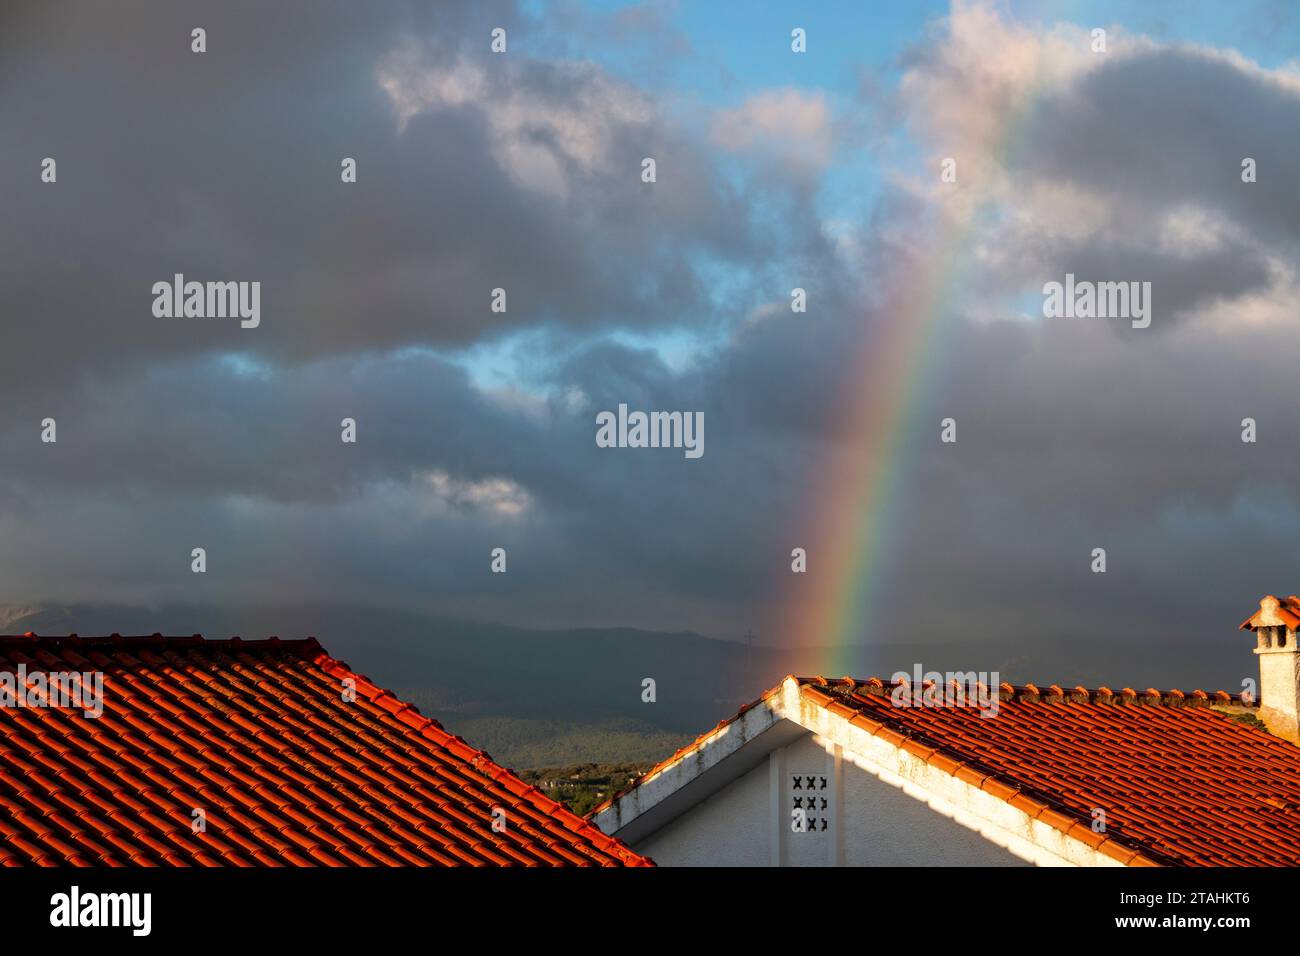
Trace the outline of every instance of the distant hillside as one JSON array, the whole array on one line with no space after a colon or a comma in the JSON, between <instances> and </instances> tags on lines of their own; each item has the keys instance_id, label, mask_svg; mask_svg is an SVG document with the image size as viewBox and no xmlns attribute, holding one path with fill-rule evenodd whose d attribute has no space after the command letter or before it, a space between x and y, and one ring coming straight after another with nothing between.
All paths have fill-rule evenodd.
<instances>
[{"instance_id":1,"label":"distant hillside","mask_svg":"<svg viewBox=\"0 0 1300 956\"><path fill-rule=\"evenodd\" d=\"M811 674L829 670L831 656L820 650L740 645L687 632L667 633L620 628L535 630L385 610L349 607L216 608L201 606L128 607L74 605L0 610L3 631L55 634L149 633L299 637L315 635L331 654L402 696L511 767L657 760L792 673ZM1180 642L1176 635L1135 644L1096 640L1035 624L1033 641L985 640L877 644L862 648L852 669L857 676L887 676L920 662L926 669L999 671L1002 681L1170 688L1240 689L1242 678L1258 676L1249 642L1232 630L1214 642ZM648 677L656 681L656 702L642 702L642 680Z\"/></svg>"},{"instance_id":2,"label":"distant hillside","mask_svg":"<svg viewBox=\"0 0 1300 956\"><path fill-rule=\"evenodd\" d=\"M628 788L634 780L654 766L649 762L616 763L590 763L542 768L523 772L520 777L537 786L553 799L563 803L576 814L584 815L607 798Z\"/></svg>"},{"instance_id":3,"label":"distant hillside","mask_svg":"<svg viewBox=\"0 0 1300 956\"><path fill-rule=\"evenodd\" d=\"M496 716L466 718L432 711L431 716L490 754L498 762L513 769L592 763L610 764L625 762L656 763L696 737L696 733L673 733L661 730L649 724L620 719L584 723L535 720Z\"/></svg>"},{"instance_id":4,"label":"distant hillside","mask_svg":"<svg viewBox=\"0 0 1300 956\"><path fill-rule=\"evenodd\" d=\"M671 732L693 734L782 677L777 652L756 648L751 663L743 646L690 633L664 633L624 629L532 630L364 608L264 608L231 610L202 607L137 607L71 606L45 609L14 620L10 630L53 634L152 633L294 637L316 636L331 654L385 687L402 690L426 712L435 712L452 724L474 717L503 716L562 724L624 720ZM642 680L648 677L656 681L656 702L642 702Z\"/></svg>"}]
</instances>

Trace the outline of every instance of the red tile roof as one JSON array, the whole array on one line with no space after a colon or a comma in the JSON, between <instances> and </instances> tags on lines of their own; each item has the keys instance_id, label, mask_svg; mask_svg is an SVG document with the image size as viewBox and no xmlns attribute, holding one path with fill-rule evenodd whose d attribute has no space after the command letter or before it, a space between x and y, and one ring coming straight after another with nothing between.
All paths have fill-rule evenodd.
<instances>
[{"instance_id":1,"label":"red tile roof","mask_svg":"<svg viewBox=\"0 0 1300 956\"><path fill-rule=\"evenodd\" d=\"M1260 601L1261 608L1239 626L1243 630L1252 630L1260 626L1276 626L1280 623L1294 629L1300 627L1300 597L1293 595L1280 599L1272 595L1267 595Z\"/></svg>"},{"instance_id":2,"label":"red tile roof","mask_svg":"<svg viewBox=\"0 0 1300 956\"><path fill-rule=\"evenodd\" d=\"M399 866L406 865L652 865L432 721L327 654L314 639L249 641L167 637L0 637L0 673L102 671L104 700L102 717L87 717L78 709L0 707L0 863L7 865ZM192 832L192 812L200 807L206 815L206 832ZM505 810L505 832L492 832L493 809ZM355 703L343 702L343 680L355 680Z\"/></svg>"},{"instance_id":3,"label":"red tile roof","mask_svg":"<svg viewBox=\"0 0 1300 956\"><path fill-rule=\"evenodd\" d=\"M1248 712L1252 706L1227 693L1145 691L1001 685L997 715L986 719L975 707L894 707L890 695L895 685L878 680L815 678L797 678L800 695L859 727L1026 811L1032 816L1130 865L1300 865L1300 748L1211 708L1218 705ZM732 717L642 776L635 787L704 745L736 717ZM1093 808L1105 810L1106 834L1092 832ZM736 715L779 693L781 684ZM593 816L624 795L620 794L593 810Z\"/></svg>"}]
</instances>

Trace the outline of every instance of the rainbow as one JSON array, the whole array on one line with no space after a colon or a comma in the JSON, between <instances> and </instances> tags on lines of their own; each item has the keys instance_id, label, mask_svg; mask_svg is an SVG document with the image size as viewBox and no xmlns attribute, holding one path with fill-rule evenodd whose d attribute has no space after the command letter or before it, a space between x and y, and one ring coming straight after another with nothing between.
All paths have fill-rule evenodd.
<instances>
[{"instance_id":1,"label":"rainbow","mask_svg":"<svg viewBox=\"0 0 1300 956\"><path fill-rule=\"evenodd\" d=\"M853 380L843 402L843 437L853 446L847 462L837 457L808 500L813 513L802 523L800 533L807 541L808 569L781 611L780 632L796 642L821 649L816 673L837 676L851 674L861 665L862 650L876 637L879 599L893 569L888 557L899 543L908 506L908 484L920 446L939 441L941 419L957 412L935 413L950 330L958 313L956 300L968 265L976 226L991 197L970 196L944 216L931 254L896 285L883 321L871 323L853 367L863 370ZM1040 90L1030 88L995 131L989 157L994 167L1004 168ZM943 188L980 188L953 184Z\"/></svg>"}]
</instances>

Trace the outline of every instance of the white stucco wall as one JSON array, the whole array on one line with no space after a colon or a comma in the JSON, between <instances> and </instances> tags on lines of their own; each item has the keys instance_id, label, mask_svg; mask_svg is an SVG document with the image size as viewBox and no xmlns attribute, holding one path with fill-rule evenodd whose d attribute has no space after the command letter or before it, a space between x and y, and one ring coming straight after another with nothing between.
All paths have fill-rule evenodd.
<instances>
[{"instance_id":1,"label":"white stucco wall","mask_svg":"<svg viewBox=\"0 0 1300 956\"><path fill-rule=\"evenodd\" d=\"M792 866L865 865L1022 865L1026 862L1004 849L841 757L840 788L835 785L835 744L808 732L790 745L774 750L762 764L633 846L663 866L764 866L777 864ZM800 833L791 830L789 776L795 772L826 775L831 781L831 818L828 832Z\"/></svg>"},{"instance_id":2,"label":"white stucco wall","mask_svg":"<svg viewBox=\"0 0 1300 956\"><path fill-rule=\"evenodd\" d=\"M851 865L891 866L1005 866L1030 864L976 832L939 813L928 804L909 795L902 789L883 782L854 764L851 757L844 762L845 809L843 824L846 864Z\"/></svg>"},{"instance_id":3,"label":"white stucco wall","mask_svg":"<svg viewBox=\"0 0 1300 956\"><path fill-rule=\"evenodd\" d=\"M662 865L701 866L766 866L770 863L769 772L767 764L763 763L651 835L633 848Z\"/></svg>"},{"instance_id":4,"label":"white stucco wall","mask_svg":"<svg viewBox=\"0 0 1300 956\"><path fill-rule=\"evenodd\" d=\"M1297 700L1300 696L1300 656L1295 651L1297 632L1289 630L1286 648L1273 647L1256 649L1255 653L1259 655L1260 673L1260 717L1271 732L1293 742L1300 742L1300 722L1297 718Z\"/></svg>"}]
</instances>

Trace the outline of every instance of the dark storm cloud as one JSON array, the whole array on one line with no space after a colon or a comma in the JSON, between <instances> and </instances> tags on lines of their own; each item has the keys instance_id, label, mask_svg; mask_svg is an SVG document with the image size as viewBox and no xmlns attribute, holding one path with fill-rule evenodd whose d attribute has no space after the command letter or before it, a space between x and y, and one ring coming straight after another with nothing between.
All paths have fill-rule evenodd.
<instances>
[{"instance_id":1,"label":"dark storm cloud","mask_svg":"<svg viewBox=\"0 0 1300 956\"><path fill-rule=\"evenodd\" d=\"M1168 209L1188 199L1247 224L1257 240L1293 243L1300 239L1300 193L1293 186L1300 178L1300 153L1296 149L1296 130L1300 128L1300 85L1294 77L1288 82L1230 57L1187 48L1141 49L1119 54L1083 76L1078 84L1040 104L1032 121L1032 146L1021 153L1024 172L1100 192L1116 201L1119 221L1139 222L1154 209ZM1242 159L1255 158L1259 171L1258 182L1247 185L1241 181Z\"/></svg>"},{"instance_id":2,"label":"dark storm cloud","mask_svg":"<svg viewBox=\"0 0 1300 956\"><path fill-rule=\"evenodd\" d=\"M1105 203L1104 220L1091 228L1056 228L1071 209L1031 209L1024 231L1008 230L1000 237L1006 267L988 273L985 281L1034 290L1071 272L1080 280L1150 281L1156 302L1156 329L1165 329L1216 303L1231 302L1250 293L1267 293L1277 278L1273 265L1276 260L1295 262L1300 245L1300 196L1292 185L1300 176L1300 152L1296 148L1296 130L1300 128L1300 87L1295 78L1268 73L1236 57L1188 47L1155 48L1140 44L1117 50L1068 85L1051 91L1035 106L1009 162L1008 174L1025 193L1042 184ZM1248 157L1256 164L1257 181L1242 182L1242 164ZM1172 215L1188 216L1181 235L1170 236Z\"/></svg>"},{"instance_id":3,"label":"dark storm cloud","mask_svg":"<svg viewBox=\"0 0 1300 956\"><path fill-rule=\"evenodd\" d=\"M732 183L703 146L666 122L646 95L588 65L546 63L529 58L529 23L504 6L391 4L368 8L234 4L220 8L10 8L3 37L7 88L29 91L0 105L15 148L5 153L4 181L13 184L0 287L6 322L4 445L26 449L44 416L58 420L59 443L2 479L10 539L33 542L14 592L86 589L146 596L192 586L175 563L197 541L221 555L228 592L255 591L269 561L277 587L291 588L300 569L287 553L310 554L316 589L425 602L473 595L456 572L456 543L503 523L525 550L510 578L569 595L574 574L593 573L628 598L641 575L722 598L736 575L716 573L746 526L743 449L761 440L720 439L694 473L714 476L690 492L673 487L682 463L598 458L591 436L594 408L643 399L647 407L719 407L706 386L671 375L652 354L603 345L570 354L556 374L587 399L521 415L473 388L460 368L426 353L390 353L396 346L462 344L522 327L717 326L702 261L762 270L773 248L817 233L811 216L777 236L754 228L753 190L777 202L782 182ZM219 320L158 320L150 314L152 283L173 275L262 281L263 325L250 332ZM596 27L610 37L654 27L655 19L621 17ZM490 26L511 30L512 55L493 59L486 51ZM36 162L47 154L60 161L57 187L36 183ZM346 188L337 181L341 156L358 157L361 183ZM525 558L545 550L558 574L540 582ZM661 182L652 189L638 181L643 156L657 157ZM512 519L492 496L501 481L526 514ZM506 287L511 309L504 317L488 312L489 291ZM342 416L359 420L358 447L338 441ZM191 26L207 28L209 53L188 52ZM730 521L692 543L690 523ZM124 536L136 542L129 559L110 558Z\"/></svg>"},{"instance_id":4,"label":"dark storm cloud","mask_svg":"<svg viewBox=\"0 0 1300 956\"><path fill-rule=\"evenodd\" d=\"M527 26L504 5L388 4L373 8L231 4L210 11L153 5L125 8L18 7L7 11L3 56L9 94L0 109L8 141L0 174L8 185L0 305L6 314L40 317L12 328L0 365L7 379L36 359L51 369L107 368L162 355L222 348L261 351L283 359L420 344L455 344L537 323L658 325L707 308L710 299L696 264L712 258L738 263L762 255L745 206L702 150L664 123L641 94L593 67L557 65L528 59ZM264 320L254 337L229 322L155 319L150 287L178 272L190 278L260 280ZM441 83L447 95L420 103L404 127L381 79L417 90ZM638 188L641 158L655 155L670 189ZM511 55L488 53L489 29L499 24L516 31ZM44 155L59 162L58 186L39 184L36 173ZM208 53L189 53L189 28L200 22L208 29ZM357 158L359 183L340 184L340 160ZM510 309L503 316L489 311L491 291L506 288ZM417 53L383 72L391 57L409 46ZM556 140L577 127L577 145Z\"/></svg>"},{"instance_id":5,"label":"dark storm cloud","mask_svg":"<svg viewBox=\"0 0 1300 956\"><path fill-rule=\"evenodd\" d=\"M1300 452L1292 439L1300 429L1294 368L1295 276L1300 260L1300 208L1292 184L1299 173L1300 90L1292 77L1270 74L1232 57L1139 44L1123 48L1047 96L1029 117L1009 164L1011 214L975 232L996 251L987 271L977 270L953 307L960 315L939 352L943 380L923 407L932 422L952 414L960 423L957 446L913 438L916 462L902 520L907 532L895 547L880 619L888 626L904 621L934 632L1016 633L1040 641L1117 637L1143 641L1225 636L1262 592L1293 589L1295 569L1287 541L1300 531ZM1070 271L1080 280L1151 281L1155 316L1150 330L1132 330L1126 320L1041 319L994 321L996 294L1037 291ZM1259 182L1242 183L1240 162L1247 156L1258 162ZM1050 205L1039 190L1069 190L1079 200ZM1091 573L1093 548L1107 550L1107 574ZM1241 441L1245 417L1259 425L1259 443ZM942 582L943 601L926 600L926 582ZM966 309L982 318L961 322Z\"/></svg>"},{"instance_id":6,"label":"dark storm cloud","mask_svg":"<svg viewBox=\"0 0 1300 956\"><path fill-rule=\"evenodd\" d=\"M509 9L479 4L331 8L229 4L208 12L89 8L75 19L50 6L5 8L0 57L0 117L9 138L0 163L10 215L0 233L2 314L0 520L8 598L246 600L275 597L389 603L527 623L622 623L764 633L810 510L834 505L852 522L861 503L809 500L863 439L844 430L861 375L878 374L862 347L899 316L909 279L923 271L927 207L917 196L889 192L848 249L830 241L800 179L760 163L747 179L653 95L592 66L535 58L533 49L570 48ZM1032 117L1010 173L1078 189L1109 212L1097 230L1006 232L1005 260L947 304L910 446L880 624L902 635L1038 634L1063 619L1072 633L1138 634L1153 626L1150 607L1174 608L1168 624L1215 633L1249 590L1285 589L1300 463L1290 327L1251 308L1252 323L1186 321L1195 310L1277 294L1300 224L1295 198L1296 94L1238 64L1153 47L1085 74ZM1151 335L1101 321L987 321L1001 294L1038 288L1072 269L1080 278L1152 280L1157 314ZM263 326L152 318L149 285L172 274L263 281ZM596 448L593 415L617 405L705 412L705 457ZM522 329L546 332L520 361L517 387L486 390L452 353ZM1170 248L1158 241L1161 213L1179 204L1208 209L1233 228L1205 246ZM610 330L708 332L684 365L610 339ZM511 54L492 60L486 32L498 23L511 29ZM186 38L194 22L208 26L210 53L193 58ZM45 154L59 158L59 185L41 187L36 165ZM1238 152L1260 160L1261 183L1242 186ZM959 444L938 446L938 418L958 418ZM810 312L792 314L787 294L796 283L809 289ZM338 183L340 157L359 158L359 184ZM641 189L640 158L659 158L659 183ZM510 573L489 575L488 551L508 547ZM1088 573L1091 548L1108 547L1112 572ZM209 574L189 574L189 549L209 548ZM58 418L58 445L39 445L39 421ZM1260 420L1260 444L1239 442L1244 416ZM492 316L487 296L505 286L511 311ZM686 53L677 37L640 37L649 47ZM343 416L358 420L357 445L338 441Z\"/></svg>"}]
</instances>

